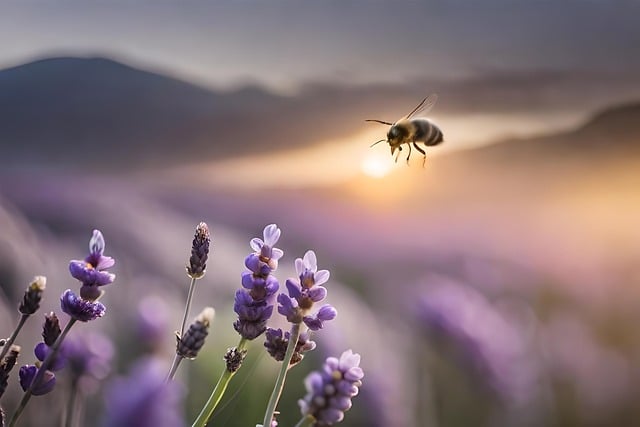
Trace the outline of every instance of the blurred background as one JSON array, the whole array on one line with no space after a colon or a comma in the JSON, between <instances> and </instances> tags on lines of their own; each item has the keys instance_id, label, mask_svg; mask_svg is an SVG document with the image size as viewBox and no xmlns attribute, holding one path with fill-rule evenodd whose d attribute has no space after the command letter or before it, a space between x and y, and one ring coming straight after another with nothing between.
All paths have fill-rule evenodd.
<instances>
[{"instance_id":1,"label":"blurred background","mask_svg":"<svg viewBox=\"0 0 640 427\"><path fill-rule=\"evenodd\" d=\"M198 283L192 316L209 304L218 313L202 356L182 365L176 379L186 387L184 418L192 422L223 368L222 353L237 344L232 303L252 237L260 237L264 226L276 222L283 232L279 245L286 253L276 274L281 283L295 275L294 260L312 248L322 268L331 270L328 299L340 315L315 337L319 347L292 371L279 407L283 427L297 423L304 377L326 358L350 348L362 355L364 384L342 425L395 426L632 426L640 415L640 221L640 3L634 0L385 2L381 1L263 2L241 1L7 1L0 8L0 335L8 336L18 320L17 303L35 274L49 277L42 311L59 310L58 294L77 285L67 272L68 260L84 257L93 228L103 231L107 254L116 258L116 282L105 290L106 317L77 328L72 334L103 334L114 348L109 376L89 389L81 425L101 425L103 384L128 373L138 357L152 350L169 368L189 282L184 270L196 224L207 221L214 238L206 277ZM254 425L261 421L278 365L263 352L261 337L252 343L246 364L235 378L212 425ZM425 167L419 154L395 164L386 145L368 146L386 135L387 127L364 119L397 120L432 92L440 97L429 117L444 131L445 144L428 149ZM55 393L33 399L24 426L59 418L68 393L63 371ZM41 313L29 321L18 342L24 348L19 364L32 363L31 346L39 340ZM2 404L10 414L21 396L15 373Z\"/></svg>"}]
</instances>

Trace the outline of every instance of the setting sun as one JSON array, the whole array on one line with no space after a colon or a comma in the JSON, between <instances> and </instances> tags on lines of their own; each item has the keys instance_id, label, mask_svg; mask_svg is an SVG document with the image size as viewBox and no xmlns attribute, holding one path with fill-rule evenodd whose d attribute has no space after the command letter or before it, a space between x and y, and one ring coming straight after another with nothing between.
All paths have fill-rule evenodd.
<instances>
[{"instance_id":1,"label":"setting sun","mask_svg":"<svg viewBox=\"0 0 640 427\"><path fill-rule=\"evenodd\" d=\"M392 169L394 165L392 158L388 156L388 153L380 151L373 152L372 150L361 162L361 169L362 173L369 177L376 178L381 178L387 175Z\"/></svg>"}]
</instances>

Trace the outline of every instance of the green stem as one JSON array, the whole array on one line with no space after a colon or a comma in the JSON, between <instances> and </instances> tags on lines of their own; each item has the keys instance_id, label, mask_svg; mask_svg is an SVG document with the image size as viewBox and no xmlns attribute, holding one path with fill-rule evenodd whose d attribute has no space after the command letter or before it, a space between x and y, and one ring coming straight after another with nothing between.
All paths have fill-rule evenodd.
<instances>
[{"instance_id":1,"label":"green stem","mask_svg":"<svg viewBox=\"0 0 640 427\"><path fill-rule=\"evenodd\" d=\"M78 392L78 379L73 379L69 396L67 403L66 416L65 423L65 427L72 427L74 424L74 420L76 412L76 407Z\"/></svg>"},{"instance_id":2,"label":"green stem","mask_svg":"<svg viewBox=\"0 0 640 427\"><path fill-rule=\"evenodd\" d=\"M192 278L190 284L188 293L187 300L183 317L180 330L180 337L182 337L184 333L184 328L185 328L188 316L191 306L196 282L197 278Z\"/></svg>"},{"instance_id":3,"label":"green stem","mask_svg":"<svg viewBox=\"0 0 640 427\"><path fill-rule=\"evenodd\" d=\"M168 375L166 379L167 382L173 380L174 377L180 363L183 359L184 358L176 353L174 357L172 365Z\"/></svg>"},{"instance_id":4,"label":"green stem","mask_svg":"<svg viewBox=\"0 0 640 427\"><path fill-rule=\"evenodd\" d=\"M315 421L314 417L310 415L306 415L293 427L303 427L312 426Z\"/></svg>"},{"instance_id":5,"label":"green stem","mask_svg":"<svg viewBox=\"0 0 640 427\"><path fill-rule=\"evenodd\" d=\"M45 372L58 352L60 346L71 328L77 320L73 318L71 318L60 335L51 348L51 350L41 365L37 372L37 373L28 390L26 390L22 398L18 407L12 417L7 427L13 427L24 410L32 395L32 390L41 382Z\"/></svg>"},{"instance_id":6,"label":"green stem","mask_svg":"<svg viewBox=\"0 0 640 427\"><path fill-rule=\"evenodd\" d=\"M292 325L288 344L284 359L277 379L269 401L263 422L263 426L270 426L275 411L283 389L290 362L296 347L300 333L300 324L298 323Z\"/></svg>"},{"instance_id":7,"label":"green stem","mask_svg":"<svg viewBox=\"0 0 640 427\"><path fill-rule=\"evenodd\" d=\"M237 371L231 372L225 368L208 400L195 421L192 425L192 427L204 427L208 422L213 412L224 394L231 379ZM248 342L245 338L242 337L237 347L238 351L242 351L246 349Z\"/></svg>"},{"instance_id":8,"label":"green stem","mask_svg":"<svg viewBox=\"0 0 640 427\"><path fill-rule=\"evenodd\" d=\"M0 363L7 353L26 321L29 316L28 314L22 314L22 315L18 324L11 336L5 343L0 354Z\"/></svg>"}]
</instances>

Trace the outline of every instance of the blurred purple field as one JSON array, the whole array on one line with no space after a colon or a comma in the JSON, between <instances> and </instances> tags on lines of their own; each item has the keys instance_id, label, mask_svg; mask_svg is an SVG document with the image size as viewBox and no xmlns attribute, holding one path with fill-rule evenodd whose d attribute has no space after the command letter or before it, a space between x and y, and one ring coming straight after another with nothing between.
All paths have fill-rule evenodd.
<instances>
[{"instance_id":1,"label":"blurred purple field","mask_svg":"<svg viewBox=\"0 0 640 427\"><path fill-rule=\"evenodd\" d=\"M166 305L165 347L160 354L170 363L173 324L177 324L187 288L184 268L194 225L203 219L209 223L214 241L207 276L198 286L195 311L211 304L218 312L206 354L214 359L234 342L232 299L238 284L249 237L259 235L262 226L274 221L283 229L282 246L285 252L278 277L293 277L293 260L312 247L332 274L330 302L339 310L339 317L319 339L321 353L332 354L351 347L362 354L367 379L350 417L372 425L629 425L637 414L638 382L638 293L640 232L637 226L640 152L640 134L631 127L617 141L577 152L565 148L580 131L555 137L555 144L523 156L518 150L534 149L547 140L520 141L434 158L423 171L414 164L382 180L359 178L340 186L299 189L232 190L188 181L166 180L163 170L132 174L102 175L75 172L3 174L0 248L3 291L2 325L14 323L13 302L34 273L49 277L45 309L57 310L56 295L71 285L66 266L84 245L89 231L99 227L108 239L108 252L117 259L117 282L105 297L107 316L86 329L100 330L120 344L135 342L135 316L139 302L149 296L160 297ZM213 378L213 366L199 366L200 358L189 369L191 381L203 375ZM118 347L118 365L127 367L138 350ZM267 379L276 368L260 359L260 375ZM32 321L24 340L37 336L38 322ZM189 395L190 412L198 407L198 395ZM595 121L586 128L608 125Z\"/></svg>"}]
</instances>

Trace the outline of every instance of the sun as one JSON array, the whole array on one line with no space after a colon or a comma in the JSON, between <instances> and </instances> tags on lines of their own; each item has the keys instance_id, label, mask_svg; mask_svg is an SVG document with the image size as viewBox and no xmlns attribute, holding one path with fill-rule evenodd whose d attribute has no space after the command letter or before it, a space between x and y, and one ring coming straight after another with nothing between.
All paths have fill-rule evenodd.
<instances>
[{"instance_id":1,"label":"sun","mask_svg":"<svg viewBox=\"0 0 640 427\"><path fill-rule=\"evenodd\" d=\"M393 160L387 155L385 155L381 152L370 152L362 161L360 167L362 173L371 178L381 178L389 174L393 167Z\"/></svg>"}]
</instances>

